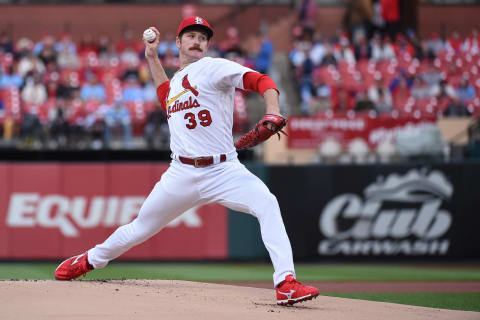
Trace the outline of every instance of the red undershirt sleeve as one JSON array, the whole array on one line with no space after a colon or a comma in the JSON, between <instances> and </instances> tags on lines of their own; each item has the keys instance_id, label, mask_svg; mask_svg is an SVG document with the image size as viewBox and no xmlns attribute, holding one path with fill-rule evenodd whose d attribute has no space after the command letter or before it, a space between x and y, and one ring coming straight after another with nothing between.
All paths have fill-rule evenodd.
<instances>
[{"instance_id":1,"label":"red undershirt sleeve","mask_svg":"<svg viewBox=\"0 0 480 320\"><path fill-rule=\"evenodd\" d=\"M250 90L259 92L262 96L265 91L269 89L273 89L279 92L274 81L267 75L256 72L248 72L243 75L243 84L245 90Z\"/></svg>"},{"instance_id":2,"label":"red undershirt sleeve","mask_svg":"<svg viewBox=\"0 0 480 320\"><path fill-rule=\"evenodd\" d=\"M166 81L161 84L158 87L156 91L157 93L158 100L160 103L163 109L166 111L166 106L167 102L166 100L168 96L170 88L169 83L170 85L170 81Z\"/></svg>"}]
</instances>

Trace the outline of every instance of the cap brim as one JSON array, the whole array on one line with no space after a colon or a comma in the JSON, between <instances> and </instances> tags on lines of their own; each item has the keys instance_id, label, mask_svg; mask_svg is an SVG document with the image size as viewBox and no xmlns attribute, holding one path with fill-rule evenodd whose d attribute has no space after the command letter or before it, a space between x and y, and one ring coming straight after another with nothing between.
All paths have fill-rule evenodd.
<instances>
[{"instance_id":1,"label":"cap brim","mask_svg":"<svg viewBox=\"0 0 480 320\"><path fill-rule=\"evenodd\" d=\"M207 33L208 40L209 39L213 36L213 32L209 27L199 24L195 24L197 25L191 25L184 28L180 31L179 35L189 30L196 29L201 29Z\"/></svg>"}]
</instances>

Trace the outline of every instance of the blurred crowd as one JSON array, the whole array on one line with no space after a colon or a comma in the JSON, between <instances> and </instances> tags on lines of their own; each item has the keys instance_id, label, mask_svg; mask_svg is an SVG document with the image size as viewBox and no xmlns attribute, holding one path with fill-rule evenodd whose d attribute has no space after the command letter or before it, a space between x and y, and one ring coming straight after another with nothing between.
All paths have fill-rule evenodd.
<instances>
[{"instance_id":1,"label":"blurred crowd","mask_svg":"<svg viewBox=\"0 0 480 320\"><path fill-rule=\"evenodd\" d=\"M301 113L305 115L313 115L326 110L340 112L373 110L378 113L390 112L432 116L462 116L477 115L480 108L480 36L478 28L471 30L470 34L461 35L456 29L446 36L434 33L422 39L412 30L401 32L398 0L379 1L346 1L346 13L343 26L333 38L324 36L310 24L301 24L293 29L294 44L289 56L301 101Z\"/></svg>"},{"instance_id":2,"label":"blurred crowd","mask_svg":"<svg viewBox=\"0 0 480 320\"><path fill-rule=\"evenodd\" d=\"M0 145L23 147L55 148L168 148L169 136L165 113L157 102L156 89L150 77L144 54L144 46L139 36L126 29L121 40L115 42L106 36L95 37L85 33L79 41L74 41L70 34L64 33L59 35L47 34L37 41L24 37L14 41L8 32L0 32L0 124L3 136ZM237 28L232 27L227 30L227 36L225 40L210 47L208 55L230 59L258 70L268 70L274 46L259 34L252 38L247 48L240 45ZM159 46L158 53L168 76L172 76L179 66L178 55L174 33L166 33ZM234 134L242 134L249 128L249 121L244 92L238 91L235 98Z\"/></svg>"}]
</instances>

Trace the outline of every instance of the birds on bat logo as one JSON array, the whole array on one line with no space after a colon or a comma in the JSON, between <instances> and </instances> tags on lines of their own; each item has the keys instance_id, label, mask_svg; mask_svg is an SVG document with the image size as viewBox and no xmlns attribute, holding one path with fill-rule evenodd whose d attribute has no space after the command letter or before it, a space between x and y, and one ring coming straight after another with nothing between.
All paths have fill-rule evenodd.
<instances>
[{"instance_id":1,"label":"birds on bat logo","mask_svg":"<svg viewBox=\"0 0 480 320\"><path fill-rule=\"evenodd\" d=\"M182 87L186 89L191 91L195 96L198 96L198 91L193 87L191 85L188 79L188 74L184 76L182 80Z\"/></svg>"}]
</instances>

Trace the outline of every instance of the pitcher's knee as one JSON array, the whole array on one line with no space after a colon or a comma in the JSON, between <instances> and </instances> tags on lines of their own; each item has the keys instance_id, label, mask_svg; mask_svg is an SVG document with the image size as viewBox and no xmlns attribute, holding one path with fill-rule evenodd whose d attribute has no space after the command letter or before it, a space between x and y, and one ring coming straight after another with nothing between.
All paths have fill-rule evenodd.
<instances>
[{"instance_id":1,"label":"pitcher's knee","mask_svg":"<svg viewBox=\"0 0 480 320\"><path fill-rule=\"evenodd\" d=\"M257 216L265 214L275 214L280 213L279 205L277 199L272 193L269 193L262 197L262 199L255 205L254 209Z\"/></svg>"}]
</instances>

